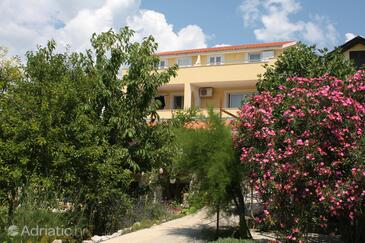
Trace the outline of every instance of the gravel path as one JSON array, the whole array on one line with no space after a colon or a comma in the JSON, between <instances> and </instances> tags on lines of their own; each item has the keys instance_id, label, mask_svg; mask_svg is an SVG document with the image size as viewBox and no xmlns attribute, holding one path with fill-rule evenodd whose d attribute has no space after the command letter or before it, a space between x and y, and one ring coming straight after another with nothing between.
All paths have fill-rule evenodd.
<instances>
[{"instance_id":1,"label":"gravel path","mask_svg":"<svg viewBox=\"0 0 365 243\"><path fill-rule=\"evenodd\" d=\"M105 243L117 243L121 242L142 243L175 243L198 242L206 242L206 240L201 238L201 232L203 228L209 226L209 225L214 226L214 219L206 219L206 212L203 210L194 214L170 221L145 229L123 235L122 236L105 241Z\"/></svg>"},{"instance_id":2,"label":"gravel path","mask_svg":"<svg viewBox=\"0 0 365 243\"><path fill-rule=\"evenodd\" d=\"M216 222L214 217L207 217L206 210L201 210L194 214L170 221L145 229L130 233L103 242L106 243L124 243L122 242L131 243L188 243L193 242L195 243L206 242L210 239L214 239L215 226ZM235 218L228 218L226 217L221 219L220 224L223 225L232 225L237 222ZM254 233L253 237L256 239L264 239L264 236L259 236ZM265 238L269 240L273 238Z\"/></svg>"},{"instance_id":3,"label":"gravel path","mask_svg":"<svg viewBox=\"0 0 365 243\"><path fill-rule=\"evenodd\" d=\"M203 209L194 214L153 226L149 228L126 234L103 242L108 243L184 243L189 243L191 242L196 243L207 242L210 240L214 239L216 219L215 216L207 217L207 209ZM315 243L342 243L339 237L314 234L310 234L308 242ZM252 238L257 242L269 242L275 240L274 235L269 233L261 233L251 230ZM220 224L222 226L230 226L237 225L238 221L238 217L221 217Z\"/></svg>"}]
</instances>

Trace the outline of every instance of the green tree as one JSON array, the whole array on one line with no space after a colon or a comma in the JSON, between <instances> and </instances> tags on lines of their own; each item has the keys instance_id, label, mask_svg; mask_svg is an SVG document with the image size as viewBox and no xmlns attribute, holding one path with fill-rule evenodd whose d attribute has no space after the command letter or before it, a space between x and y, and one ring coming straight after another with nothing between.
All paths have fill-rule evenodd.
<instances>
[{"instance_id":1,"label":"green tree","mask_svg":"<svg viewBox=\"0 0 365 243\"><path fill-rule=\"evenodd\" d=\"M20 62L18 58L16 57L7 57L8 51L6 48L0 46L0 95L3 95L8 89L13 87L14 83L21 77Z\"/></svg>"},{"instance_id":2,"label":"green tree","mask_svg":"<svg viewBox=\"0 0 365 243\"><path fill-rule=\"evenodd\" d=\"M26 145L18 140L20 138L24 135L18 130L17 125L24 125L24 121L17 119L13 105L18 102L15 96L14 98L14 90L22 75L20 67L19 59L15 57L7 57L7 48L0 48L0 201L2 205L8 205L8 216L7 223L10 224L13 216L18 192L16 189L22 185L22 177L24 176L25 166L27 160L25 155L27 150Z\"/></svg>"},{"instance_id":3,"label":"green tree","mask_svg":"<svg viewBox=\"0 0 365 243\"><path fill-rule=\"evenodd\" d=\"M44 190L55 190L58 198L72 203L75 220L83 215L86 225L93 225L96 235L116 228L115 224L128 208L132 189L130 184L136 173L153 169L171 161L172 153L169 145L173 137L166 125L150 126L145 119L155 112L157 105L154 100L159 86L167 82L176 72L176 65L161 72L157 70L159 58L154 54L158 46L152 37L147 37L140 43L132 43L133 31L124 27L120 32L109 31L98 35L94 34L91 40L92 48L85 53L56 53L56 41L50 41L46 47L41 47L34 52L28 52L23 78L16 84L12 97L3 108L7 112L2 115L1 132L1 168L25 168L20 174L22 185L26 185L31 176L39 176L44 183ZM18 185L11 185L11 189L17 191ZM121 67L128 66L128 70L123 69L121 74Z\"/></svg>"},{"instance_id":4,"label":"green tree","mask_svg":"<svg viewBox=\"0 0 365 243\"><path fill-rule=\"evenodd\" d=\"M223 121L211 109L207 123L209 128L203 129L192 129L180 128L177 132L176 136L177 140L177 147L180 148L180 155L175 166L182 172L188 172L196 177L199 185L199 190L205 202L209 205L211 209L218 212L228 208L233 200L234 201L240 220L240 226L239 231L240 237L250 237L250 233L245 220L245 213L244 194L242 184L245 177L245 173L240 164L235 152L230 128L225 126Z\"/></svg>"},{"instance_id":5,"label":"green tree","mask_svg":"<svg viewBox=\"0 0 365 243\"><path fill-rule=\"evenodd\" d=\"M349 76L355 72L354 66L351 61L346 59L339 49L330 52L326 49L317 49L315 45L309 46L299 42L299 43L284 50L283 54L279 56L274 65L265 64L264 66L266 70L265 73L259 76L259 80L257 84L257 89L259 92L266 91L278 91L278 87L282 85L286 86L286 79L293 77L305 77L309 78L320 77L326 74L337 77L338 78L344 80Z\"/></svg>"}]
</instances>

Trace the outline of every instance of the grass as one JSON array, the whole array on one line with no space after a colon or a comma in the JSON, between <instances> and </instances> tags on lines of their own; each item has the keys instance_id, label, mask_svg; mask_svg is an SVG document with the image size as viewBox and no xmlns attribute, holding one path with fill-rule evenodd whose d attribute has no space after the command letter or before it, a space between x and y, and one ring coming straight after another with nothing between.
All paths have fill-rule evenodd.
<instances>
[{"instance_id":1,"label":"grass","mask_svg":"<svg viewBox=\"0 0 365 243\"><path fill-rule=\"evenodd\" d=\"M211 242L218 243L253 243L256 241L252 240L237 239L233 238L219 238L218 240L214 241Z\"/></svg>"}]
</instances>

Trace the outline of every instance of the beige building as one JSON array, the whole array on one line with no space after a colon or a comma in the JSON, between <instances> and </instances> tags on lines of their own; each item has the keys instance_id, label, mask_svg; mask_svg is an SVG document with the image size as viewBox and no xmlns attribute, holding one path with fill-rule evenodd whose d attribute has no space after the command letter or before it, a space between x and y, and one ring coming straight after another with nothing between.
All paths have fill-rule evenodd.
<instances>
[{"instance_id":1,"label":"beige building","mask_svg":"<svg viewBox=\"0 0 365 243\"><path fill-rule=\"evenodd\" d=\"M355 67L358 69L365 67L365 38L361 36L358 36L348 41L339 47L345 56L346 57L354 62Z\"/></svg>"},{"instance_id":2,"label":"beige building","mask_svg":"<svg viewBox=\"0 0 365 243\"><path fill-rule=\"evenodd\" d=\"M169 83L159 88L159 97L156 97L162 102L162 107L158 112L161 119L168 119L172 117L172 113L176 110L194 107L198 108L204 113L207 109L211 107L217 110L223 110L222 117L230 117L229 113L236 114L242 100L247 96L251 95L256 92L256 83L259 75L264 72L263 64L273 64L278 56L282 53L284 49L295 44L292 40L287 42L278 42L254 44L248 44L198 49L185 50L164 52L158 53L161 59L159 68L163 69L176 63L179 67L176 78L172 78Z\"/></svg>"}]
</instances>

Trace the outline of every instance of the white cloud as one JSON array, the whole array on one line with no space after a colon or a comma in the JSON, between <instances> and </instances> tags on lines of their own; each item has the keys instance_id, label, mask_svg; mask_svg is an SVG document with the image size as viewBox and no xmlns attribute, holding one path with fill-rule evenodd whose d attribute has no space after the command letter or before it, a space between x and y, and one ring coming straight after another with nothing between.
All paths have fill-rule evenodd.
<instances>
[{"instance_id":1,"label":"white cloud","mask_svg":"<svg viewBox=\"0 0 365 243\"><path fill-rule=\"evenodd\" d=\"M129 26L137 32L136 39L139 40L148 35L153 35L159 44L159 51L174 50L206 47L206 37L204 33L200 27L196 25L189 25L181 29L179 32L175 33L173 29L173 25L168 23L164 15L160 13L150 10L140 10L138 14L131 16L127 18L127 25Z\"/></svg>"},{"instance_id":2,"label":"white cloud","mask_svg":"<svg viewBox=\"0 0 365 243\"><path fill-rule=\"evenodd\" d=\"M321 47L327 46L330 47L336 45L338 34L334 25L328 18L322 16L316 15L307 21L293 21L290 17L302 9L300 3L296 0L245 0L240 7L243 17L244 25L247 27L253 26L256 39L263 41L294 40L302 40L312 44L316 44Z\"/></svg>"},{"instance_id":3,"label":"white cloud","mask_svg":"<svg viewBox=\"0 0 365 243\"><path fill-rule=\"evenodd\" d=\"M320 47L332 47L336 45L337 43L338 37L338 33L333 23L331 23L328 19L328 18L321 16L317 15L312 19L314 20L303 23L304 29L303 35L304 39L305 40L311 43L317 44Z\"/></svg>"},{"instance_id":4,"label":"white cloud","mask_svg":"<svg viewBox=\"0 0 365 243\"><path fill-rule=\"evenodd\" d=\"M353 33L347 33L345 34L346 42L356 37L356 36L358 36Z\"/></svg>"},{"instance_id":5,"label":"white cloud","mask_svg":"<svg viewBox=\"0 0 365 243\"><path fill-rule=\"evenodd\" d=\"M230 46L232 45L226 44L218 44L213 46L214 47L221 47Z\"/></svg>"},{"instance_id":6,"label":"white cloud","mask_svg":"<svg viewBox=\"0 0 365 243\"><path fill-rule=\"evenodd\" d=\"M16 1L12 0L0 0L0 7L3 16L0 19L0 46L5 46L9 48L11 54L24 55L26 50L34 50L37 44L44 45L49 39L53 38L62 46L69 44L73 50L82 51L90 46L89 41L92 34L96 32L106 31L111 28L118 29L127 24L133 25L132 27L137 28L136 37L139 41L143 36L151 34L155 36L156 40L160 42L160 50L168 50L181 49L206 46L206 36L201 28L196 25L188 25L177 32L174 30L172 25L168 23L163 14L153 11L140 9L140 0L80 0L76 1L72 0L20 0Z\"/></svg>"},{"instance_id":7,"label":"white cloud","mask_svg":"<svg viewBox=\"0 0 365 243\"><path fill-rule=\"evenodd\" d=\"M125 0L121 1L111 0L107 0L105 4L99 8L93 9L83 9L77 12L77 14L66 22L64 27L56 31L56 40L61 40L65 44L69 44L79 50L83 50L89 46L89 40L92 34L104 31L106 31L111 28L118 28L118 26L123 26L126 22L126 18L137 11L139 7L139 1L133 0Z\"/></svg>"},{"instance_id":8,"label":"white cloud","mask_svg":"<svg viewBox=\"0 0 365 243\"><path fill-rule=\"evenodd\" d=\"M261 3L259 0L246 0L241 4L240 9L241 10L243 14L244 24L246 27L251 25L254 24L259 17L260 15L259 7Z\"/></svg>"}]
</instances>

